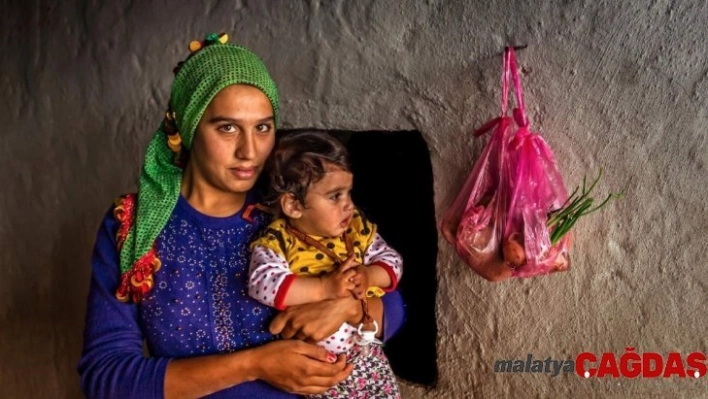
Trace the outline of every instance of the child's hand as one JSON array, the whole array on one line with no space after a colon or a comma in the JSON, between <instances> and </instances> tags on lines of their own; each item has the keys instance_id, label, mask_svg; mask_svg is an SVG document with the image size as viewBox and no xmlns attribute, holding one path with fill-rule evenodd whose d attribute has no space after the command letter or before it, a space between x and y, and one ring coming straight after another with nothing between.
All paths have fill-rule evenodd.
<instances>
[{"instance_id":1,"label":"child's hand","mask_svg":"<svg viewBox=\"0 0 708 399\"><path fill-rule=\"evenodd\" d=\"M358 265L354 260L354 256L351 256L341 265L335 270L321 277L325 297L329 299L342 298L351 296L353 291L356 287L356 285L353 278L357 272L356 268Z\"/></svg>"},{"instance_id":2,"label":"child's hand","mask_svg":"<svg viewBox=\"0 0 708 399\"><path fill-rule=\"evenodd\" d=\"M366 266L359 264L354 267L355 272L356 272L352 278L352 280L355 286L351 291L351 294L357 299L364 299L366 295L366 291L370 285L370 277L368 272L369 268Z\"/></svg>"}]
</instances>

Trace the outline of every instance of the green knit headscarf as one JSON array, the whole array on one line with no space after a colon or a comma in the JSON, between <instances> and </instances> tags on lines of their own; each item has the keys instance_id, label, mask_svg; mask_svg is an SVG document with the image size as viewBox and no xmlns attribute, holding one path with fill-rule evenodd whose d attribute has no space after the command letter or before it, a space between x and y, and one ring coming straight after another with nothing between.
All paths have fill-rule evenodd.
<instances>
[{"instance_id":1,"label":"green knit headscarf","mask_svg":"<svg viewBox=\"0 0 708 399\"><path fill-rule=\"evenodd\" d=\"M260 89L268 98L272 106L276 127L278 123L278 110L279 106L277 89L264 64L253 52L240 46L220 43L218 36L211 34L207 38L180 66L171 88L170 108L175 114L175 123L185 149L190 149L195 131L204 111L217 93L229 85L246 84ZM134 222L121 249L120 256L121 273L127 273L137 261L149 252L173 211L179 197L183 170L174 163L175 154L168 146L168 137L162 124L150 142L146 152L144 164L140 178Z\"/></svg>"}]
</instances>

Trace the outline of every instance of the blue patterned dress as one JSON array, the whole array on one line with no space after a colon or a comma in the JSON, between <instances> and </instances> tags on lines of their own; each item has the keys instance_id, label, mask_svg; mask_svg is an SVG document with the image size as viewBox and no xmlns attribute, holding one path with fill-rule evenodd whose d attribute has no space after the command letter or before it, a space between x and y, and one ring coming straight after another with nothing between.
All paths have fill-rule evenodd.
<instances>
[{"instance_id":1,"label":"blue patterned dress","mask_svg":"<svg viewBox=\"0 0 708 399\"><path fill-rule=\"evenodd\" d=\"M231 352L260 345L275 339L268 331L268 326L276 311L251 298L247 293L249 244L268 221L266 215L255 212L251 221L244 220L241 212L229 217L220 218L207 216L194 209L184 198L180 197L168 223L157 239L158 256L163 266L155 275L155 285L140 305L121 303L114 297L120 276L115 237L118 225L111 211L105 217L97 236L92 262L92 277L88 301L83 353L78 367L84 392L91 398L164 398L164 374L170 359ZM295 398L295 395L285 393L262 381L252 381L215 393L209 398ZM384 296L385 305L384 323L387 338L396 332L403 324L404 310L400 295L394 293ZM151 356L143 356L144 341ZM245 207L256 199L248 196Z\"/></svg>"}]
</instances>

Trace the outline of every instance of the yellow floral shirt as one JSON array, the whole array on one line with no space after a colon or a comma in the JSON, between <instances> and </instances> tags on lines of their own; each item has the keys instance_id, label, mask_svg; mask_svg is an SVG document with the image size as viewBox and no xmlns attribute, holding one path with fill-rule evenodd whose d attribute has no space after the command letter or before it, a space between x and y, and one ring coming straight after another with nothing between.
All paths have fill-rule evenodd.
<instances>
[{"instance_id":1,"label":"yellow floral shirt","mask_svg":"<svg viewBox=\"0 0 708 399\"><path fill-rule=\"evenodd\" d=\"M251 244L252 251L249 284L249 292L252 297L267 305L282 309L285 295L295 276L315 276L333 271L335 267L335 260L315 247L311 246L289 233L286 219L276 219L266 229L263 235ZM385 290L393 290L402 274L402 260L399 254L385 243L378 233L376 224L369 221L360 211L355 210L350 224L345 233L353 245L355 260L359 263L366 265L376 264L384 268L391 277L392 285ZM348 256L344 237L319 237L311 236L335 253L344 261Z\"/></svg>"}]
</instances>

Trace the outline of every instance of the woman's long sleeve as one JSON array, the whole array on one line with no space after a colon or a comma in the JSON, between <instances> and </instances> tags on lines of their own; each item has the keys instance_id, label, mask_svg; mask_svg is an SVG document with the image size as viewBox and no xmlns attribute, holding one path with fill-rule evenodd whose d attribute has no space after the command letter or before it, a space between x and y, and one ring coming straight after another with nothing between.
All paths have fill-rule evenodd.
<instances>
[{"instance_id":1,"label":"woman's long sleeve","mask_svg":"<svg viewBox=\"0 0 708 399\"><path fill-rule=\"evenodd\" d=\"M83 350L78 367L83 391L88 398L162 398L165 374L169 358L148 358L143 355L143 336L139 326L137 305L118 302L115 296L115 291L119 284L119 258L114 235L118 226L110 211L104 219L97 235L92 261L92 275L88 298Z\"/></svg>"},{"instance_id":2,"label":"woman's long sleeve","mask_svg":"<svg viewBox=\"0 0 708 399\"><path fill-rule=\"evenodd\" d=\"M405 304L399 290L395 290L388 293L381 298L384 306L383 323L383 341L385 342L397 334L405 322L406 315Z\"/></svg>"}]
</instances>

